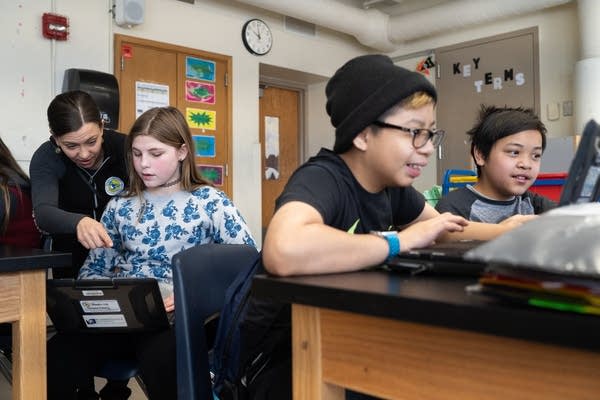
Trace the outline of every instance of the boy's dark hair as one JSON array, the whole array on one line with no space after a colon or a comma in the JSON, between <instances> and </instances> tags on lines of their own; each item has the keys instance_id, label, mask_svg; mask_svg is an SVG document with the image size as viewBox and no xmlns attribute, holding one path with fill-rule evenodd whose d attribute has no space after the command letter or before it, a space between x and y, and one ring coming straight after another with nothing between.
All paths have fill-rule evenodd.
<instances>
[{"instance_id":1,"label":"boy's dark hair","mask_svg":"<svg viewBox=\"0 0 600 400\"><path fill-rule=\"evenodd\" d=\"M504 137L527 130L536 130L540 132L542 139L542 152L546 148L546 127L532 109L520 107L502 107L482 105L476 124L466 133L470 137L471 145L471 155L475 161L475 152L476 148L480 152L484 159L488 158L492 148L496 142ZM477 165L477 172L480 176L480 167Z\"/></svg>"}]
</instances>

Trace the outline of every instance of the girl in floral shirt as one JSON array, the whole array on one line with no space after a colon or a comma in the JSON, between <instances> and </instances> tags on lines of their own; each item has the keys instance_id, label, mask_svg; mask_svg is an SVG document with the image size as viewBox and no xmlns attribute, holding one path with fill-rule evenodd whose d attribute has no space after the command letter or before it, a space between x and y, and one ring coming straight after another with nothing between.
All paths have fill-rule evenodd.
<instances>
[{"instance_id":1,"label":"girl in floral shirt","mask_svg":"<svg viewBox=\"0 0 600 400\"><path fill-rule=\"evenodd\" d=\"M184 117L175 107L149 109L136 120L126 141L126 154L129 170L130 188L125 195L113 198L108 204L101 219L112 241L112 247L92 249L79 274L82 279L127 277L154 278L158 281L166 311L174 312L174 302L171 259L177 253L192 246L210 243L237 243L256 245L244 220L229 198L200 177L195 167L193 142L190 131ZM80 346L73 346L72 337L65 343L69 352L73 352L72 374L61 373L57 383L48 378L49 398L72 398L82 374L82 367L91 373L107 359L130 354L138 359L142 377L151 399L176 399L175 341L174 329L162 332L142 335L85 336ZM48 354L49 364L53 353L49 345ZM202 268L202 260L198 260L198 268ZM64 353L56 353L57 357L64 357ZM48 371L59 370L49 366ZM57 394L52 396L54 388Z\"/></svg>"}]
</instances>

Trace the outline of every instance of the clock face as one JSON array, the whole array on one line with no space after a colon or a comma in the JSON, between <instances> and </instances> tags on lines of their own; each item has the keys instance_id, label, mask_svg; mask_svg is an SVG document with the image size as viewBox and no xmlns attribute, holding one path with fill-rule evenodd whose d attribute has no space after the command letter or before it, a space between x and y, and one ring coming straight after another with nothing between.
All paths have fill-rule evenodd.
<instances>
[{"instance_id":1,"label":"clock face","mask_svg":"<svg viewBox=\"0 0 600 400\"><path fill-rule=\"evenodd\" d=\"M272 46L273 38L270 30L266 23L258 19L252 19L245 23L242 30L242 37L245 47L252 53L256 55L263 55L269 52Z\"/></svg>"}]
</instances>

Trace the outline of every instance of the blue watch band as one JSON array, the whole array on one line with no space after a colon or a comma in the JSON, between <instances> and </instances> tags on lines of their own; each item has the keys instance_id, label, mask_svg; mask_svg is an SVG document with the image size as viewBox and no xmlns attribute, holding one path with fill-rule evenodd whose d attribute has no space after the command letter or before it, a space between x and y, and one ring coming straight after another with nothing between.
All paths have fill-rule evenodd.
<instances>
[{"instance_id":1,"label":"blue watch band","mask_svg":"<svg viewBox=\"0 0 600 400\"><path fill-rule=\"evenodd\" d=\"M389 260L400 253L400 241L398 235L396 231L374 231L370 233L372 233L385 239L388 243L389 250L387 260Z\"/></svg>"}]
</instances>

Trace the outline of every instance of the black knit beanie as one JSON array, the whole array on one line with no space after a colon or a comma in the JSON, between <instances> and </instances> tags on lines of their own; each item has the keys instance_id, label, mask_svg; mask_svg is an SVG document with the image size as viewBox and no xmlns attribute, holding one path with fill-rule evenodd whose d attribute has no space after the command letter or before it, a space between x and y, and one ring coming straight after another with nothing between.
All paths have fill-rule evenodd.
<instances>
[{"instance_id":1,"label":"black knit beanie","mask_svg":"<svg viewBox=\"0 0 600 400\"><path fill-rule=\"evenodd\" d=\"M326 94L327 98L326 109L332 124L336 129L336 138L334 146L334 153L343 153L351 148L353 139L363 130L389 109L404 99L417 92L422 91L432 96L435 102L437 98L435 87L420 73L411 71L395 65L391 59L384 55L366 55L357 57L349 61L337 70L326 86Z\"/></svg>"}]
</instances>

